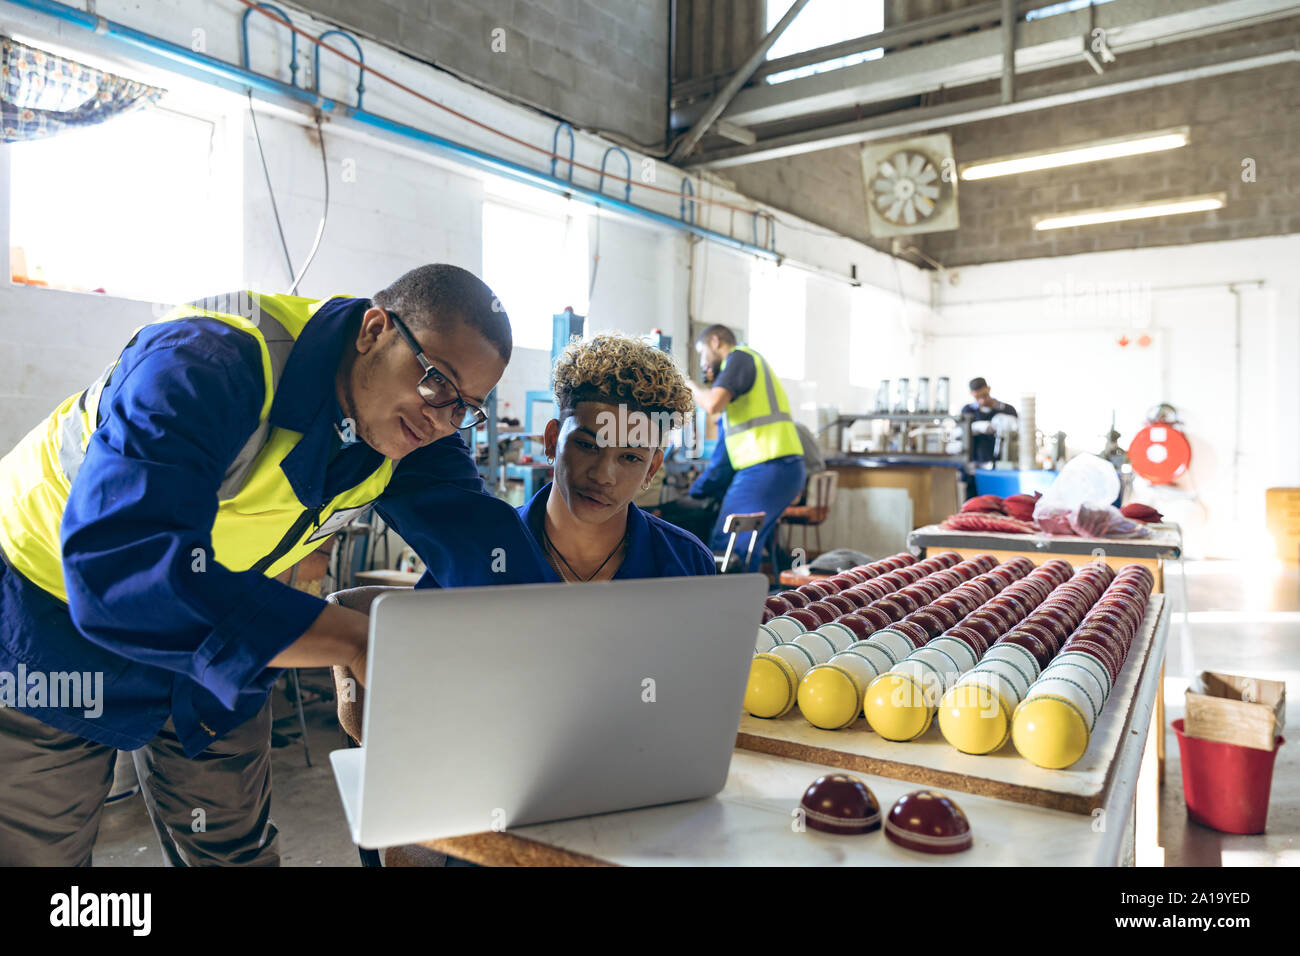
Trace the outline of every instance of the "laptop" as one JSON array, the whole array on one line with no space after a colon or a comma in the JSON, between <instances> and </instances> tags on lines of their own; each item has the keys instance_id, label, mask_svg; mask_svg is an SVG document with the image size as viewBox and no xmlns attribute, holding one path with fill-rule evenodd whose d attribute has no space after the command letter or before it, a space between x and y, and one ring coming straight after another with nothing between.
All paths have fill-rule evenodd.
<instances>
[{"instance_id":1,"label":"laptop","mask_svg":"<svg viewBox=\"0 0 1300 956\"><path fill-rule=\"evenodd\" d=\"M713 796L724 787L768 580L758 573L569 584L538 584L443 590L396 591L380 596L372 606L362 748L334 751L331 758L353 840L360 847L375 848Z\"/></svg>"}]
</instances>

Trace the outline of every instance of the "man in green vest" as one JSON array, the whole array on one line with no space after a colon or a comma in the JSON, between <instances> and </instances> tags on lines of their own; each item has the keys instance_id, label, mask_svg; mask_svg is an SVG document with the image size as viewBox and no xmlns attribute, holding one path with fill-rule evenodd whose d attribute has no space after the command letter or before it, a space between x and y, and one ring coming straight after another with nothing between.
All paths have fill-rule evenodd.
<instances>
[{"instance_id":1,"label":"man in green vest","mask_svg":"<svg viewBox=\"0 0 1300 956\"><path fill-rule=\"evenodd\" d=\"M132 751L146 805L170 865L278 864L278 833L270 815L270 692L284 668L347 665L364 682L368 617L288 587L274 579L371 506L424 558L434 582L446 586L544 580L545 561L512 507L487 495L460 431L484 420L484 403L509 361L512 341L508 318L487 286L462 268L433 264L410 271L371 298L309 298L236 292L179 308L139 330L97 382L63 402L0 462L0 865L88 864L118 750Z\"/></svg>"},{"instance_id":2,"label":"man in green vest","mask_svg":"<svg viewBox=\"0 0 1300 956\"><path fill-rule=\"evenodd\" d=\"M695 345L709 388L692 385L698 405L711 415L725 411L725 459L715 454L714 465L692 485L691 494L698 496L724 484L718 472L734 471L724 495L718 520L713 530L710 545L715 551L725 550L728 536L722 530L728 514L765 512L766 518L757 536L747 571L757 571L765 547L783 511L800 496L806 477L802 445L784 388L768 363L755 349L738 345L733 332L725 326L716 323L703 330ZM748 534L737 540L737 551L743 555L750 546Z\"/></svg>"}]
</instances>

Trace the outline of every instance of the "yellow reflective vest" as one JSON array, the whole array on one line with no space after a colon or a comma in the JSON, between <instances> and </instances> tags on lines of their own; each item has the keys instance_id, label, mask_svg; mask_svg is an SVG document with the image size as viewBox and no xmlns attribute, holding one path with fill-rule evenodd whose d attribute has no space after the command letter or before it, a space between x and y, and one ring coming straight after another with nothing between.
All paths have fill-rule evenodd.
<instances>
[{"instance_id":1,"label":"yellow reflective vest","mask_svg":"<svg viewBox=\"0 0 1300 956\"><path fill-rule=\"evenodd\" d=\"M724 370L733 352L743 352L751 356L755 364L756 376L753 386L742 395L735 397L726 409L725 444L732 467L738 470L777 458L802 454L803 448L790 411L789 401L781 384L764 359L754 349L738 345L721 364Z\"/></svg>"},{"instance_id":2,"label":"yellow reflective vest","mask_svg":"<svg viewBox=\"0 0 1300 956\"><path fill-rule=\"evenodd\" d=\"M244 332L258 343L265 389L258 425L229 466L218 492L218 511L211 533L212 559L232 571L256 570L274 578L320 546L322 537L311 540L319 525L339 510L362 507L379 497L392 477L395 463L387 459L364 480L316 508L304 508L280 466L303 435L270 425L269 415L279 380L297 336L324 300L241 292L175 308L158 321L162 322L199 316L217 320ZM117 364L116 360L94 384L64 401L0 461L0 550L11 567L53 596L67 603L61 560L60 527L70 489L98 423L98 401Z\"/></svg>"}]
</instances>

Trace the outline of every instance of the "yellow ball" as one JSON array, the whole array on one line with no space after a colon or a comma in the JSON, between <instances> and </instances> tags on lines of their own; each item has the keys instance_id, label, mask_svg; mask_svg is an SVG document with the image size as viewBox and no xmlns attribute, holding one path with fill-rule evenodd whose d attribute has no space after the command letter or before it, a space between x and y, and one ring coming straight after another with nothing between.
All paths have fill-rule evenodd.
<instances>
[{"instance_id":1,"label":"yellow ball","mask_svg":"<svg viewBox=\"0 0 1300 956\"><path fill-rule=\"evenodd\" d=\"M756 656L752 662L743 705L745 710L754 716L764 718L780 717L789 712L796 700L798 681L794 668L782 658L769 653L763 653Z\"/></svg>"},{"instance_id":2,"label":"yellow ball","mask_svg":"<svg viewBox=\"0 0 1300 956\"><path fill-rule=\"evenodd\" d=\"M956 684L942 697L938 710L938 722L945 739L953 746L964 753L981 755L994 752L1004 745L1009 735L1011 721L1006 703L986 685L974 683Z\"/></svg>"},{"instance_id":3,"label":"yellow ball","mask_svg":"<svg viewBox=\"0 0 1300 956\"><path fill-rule=\"evenodd\" d=\"M1038 766L1051 769L1062 769L1075 763L1088 748L1089 736L1086 719L1076 706L1060 697L1046 696L1028 699L1015 710L1012 728L1013 741L1020 754Z\"/></svg>"},{"instance_id":4,"label":"yellow ball","mask_svg":"<svg viewBox=\"0 0 1300 956\"><path fill-rule=\"evenodd\" d=\"M930 725L933 715L933 709L925 703L924 687L910 675L890 671L873 680L866 693L864 704L864 712L873 730L883 738L896 741L912 740L924 733Z\"/></svg>"},{"instance_id":5,"label":"yellow ball","mask_svg":"<svg viewBox=\"0 0 1300 956\"><path fill-rule=\"evenodd\" d=\"M824 664L810 669L799 683L797 697L799 708L805 718L816 727L833 730L845 728L856 720L861 710L862 690L858 682L848 670L833 664Z\"/></svg>"}]
</instances>

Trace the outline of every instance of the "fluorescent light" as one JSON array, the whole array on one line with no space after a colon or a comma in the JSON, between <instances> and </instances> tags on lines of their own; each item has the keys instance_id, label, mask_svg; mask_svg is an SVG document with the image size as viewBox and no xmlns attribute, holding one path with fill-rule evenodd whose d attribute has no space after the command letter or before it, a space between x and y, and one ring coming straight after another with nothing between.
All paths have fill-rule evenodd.
<instances>
[{"instance_id":1,"label":"fluorescent light","mask_svg":"<svg viewBox=\"0 0 1300 956\"><path fill-rule=\"evenodd\" d=\"M1188 197L1174 200L1163 200L1117 207L1083 210L1077 212L1033 218L1033 228L1037 231L1072 227L1205 211L1221 208L1226 204L1226 193Z\"/></svg>"},{"instance_id":2,"label":"fluorescent light","mask_svg":"<svg viewBox=\"0 0 1300 956\"><path fill-rule=\"evenodd\" d=\"M1177 148L1187 145L1189 141L1189 128L1185 126L1152 132L1109 139L1058 149L1012 155L970 164L961 169L960 176L962 180L978 180L1019 173L1086 163Z\"/></svg>"}]
</instances>

